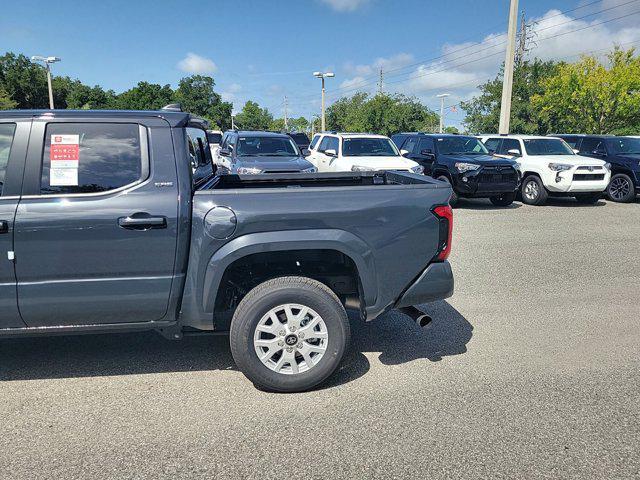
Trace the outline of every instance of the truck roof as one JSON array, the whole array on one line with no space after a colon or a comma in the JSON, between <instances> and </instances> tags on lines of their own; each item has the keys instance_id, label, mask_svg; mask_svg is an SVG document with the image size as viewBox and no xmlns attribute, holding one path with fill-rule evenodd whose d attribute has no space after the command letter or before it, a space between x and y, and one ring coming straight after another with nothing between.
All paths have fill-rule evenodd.
<instances>
[{"instance_id":1,"label":"truck roof","mask_svg":"<svg viewBox=\"0 0 640 480\"><path fill-rule=\"evenodd\" d=\"M191 122L198 123L204 123L204 120L185 112L166 110L142 111L144 110L84 110L50 109L32 110L24 109L22 110L8 110L0 111L0 118L20 118L37 117L70 118L80 117L89 118L111 118L116 119L138 117L150 117L163 118L173 127L182 127Z\"/></svg>"}]
</instances>

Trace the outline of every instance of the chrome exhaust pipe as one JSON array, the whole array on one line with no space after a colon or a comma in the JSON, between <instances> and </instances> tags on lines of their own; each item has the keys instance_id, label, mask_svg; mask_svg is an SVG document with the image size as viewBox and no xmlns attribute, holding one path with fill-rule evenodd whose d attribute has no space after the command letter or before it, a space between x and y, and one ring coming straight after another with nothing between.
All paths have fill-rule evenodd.
<instances>
[{"instance_id":1,"label":"chrome exhaust pipe","mask_svg":"<svg viewBox=\"0 0 640 480\"><path fill-rule=\"evenodd\" d=\"M423 328L427 326L432 322L432 318L428 315L419 310L413 306L409 306L407 307L403 307L398 310L408 316L418 325Z\"/></svg>"}]
</instances>

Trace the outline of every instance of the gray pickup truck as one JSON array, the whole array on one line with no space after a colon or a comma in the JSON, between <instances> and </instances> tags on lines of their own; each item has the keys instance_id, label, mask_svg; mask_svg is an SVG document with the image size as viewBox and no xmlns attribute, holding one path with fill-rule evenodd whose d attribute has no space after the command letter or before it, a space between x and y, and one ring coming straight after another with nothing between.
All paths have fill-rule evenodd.
<instances>
[{"instance_id":1,"label":"gray pickup truck","mask_svg":"<svg viewBox=\"0 0 640 480\"><path fill-rule=\"evenodd\" d=\"M397 307L424 323L415 305L448 297L453 292L453 277L447 258L451 245L452 216L447 202L452 190L445 184L416 174L371 172L335 174L216 175L206 140L205 122L179 111L0 111L0 337L155 330L174 340L186 334L228 332L232 355L241 371L260 388L284 392L308 390L326 379L336 369L348 345L350 330L346 310L353 310L369 321Z\"/></svg>"}]
</instances>

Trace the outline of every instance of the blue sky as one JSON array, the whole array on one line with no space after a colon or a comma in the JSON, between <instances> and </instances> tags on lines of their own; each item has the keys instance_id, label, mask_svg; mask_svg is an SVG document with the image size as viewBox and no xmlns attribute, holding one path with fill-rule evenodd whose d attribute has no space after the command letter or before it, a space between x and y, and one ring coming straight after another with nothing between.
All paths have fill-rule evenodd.
<instances>
[{"instance_id":1,"label":"blue sky","mask_svg":"<svg viewBox=\"0 0 640 480\"><path fill-rule=\"evenodd\" d=\"M389 71L384 89L416 96L433 108L437 108L437 93L452 92L451 105L474 94L476 85L495 75L501 63L509 0L436 2L432 0L352 0L120 1L54 1L42 2L25 0L4 3L0 26L0 52L11 51L32 55L57 55L64 60L54 66L55 72L121 92L142 80L175 86L182 76L200 72L214 76L218 90L239 109L246 99L254 99L280 117L284 95L288 95L291 114L309 116L319 111L319 82L310 75L315 70L332 69L337 77L326 81L330 100L360 90L375 90L379 67ZM545 58L577 58L579 53L604 50L616 42L633 47L640 39L640 1L619 0L585 1L519 0L527 18L538 20L534 54ZM448 124L459 124L464 114L448 111Z\"/></svg>"}]
</instances>

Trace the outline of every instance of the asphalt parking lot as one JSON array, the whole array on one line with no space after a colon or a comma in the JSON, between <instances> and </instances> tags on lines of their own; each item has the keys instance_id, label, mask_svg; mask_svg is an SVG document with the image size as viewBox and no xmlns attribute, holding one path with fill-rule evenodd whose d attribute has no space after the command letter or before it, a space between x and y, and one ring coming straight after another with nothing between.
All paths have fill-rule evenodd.
<instances>
[{"instance_id":1,"label":"asphalt parking lot","mask_svg":"<svg viewBox=\"0 0 640 480\"><path fill-rule=\"evenodd\" d=\"M456 294L448 301L422 307L435 318L432 328L423 332L402 314L390 313L368 325L354 324L352 345L340 371L323 388L306 394L282 395L259 392L235 369L225 337L198 337L172 343L152 334L85 336L0 341L0 473L2 479L103 478L332 478L637 478L640 474L640 259L640 203L624 205L601 201L597 206L579 206L568 199L544 207L514 206L501 210L484 201L465 202L455 212L455 243L451 260L456 278Z\"/></svg>"}]
</instances>

